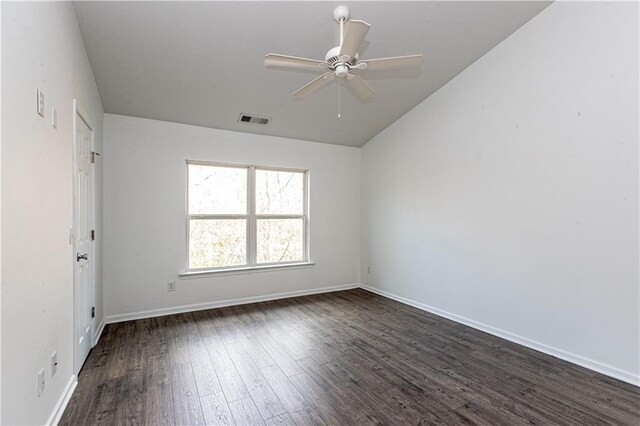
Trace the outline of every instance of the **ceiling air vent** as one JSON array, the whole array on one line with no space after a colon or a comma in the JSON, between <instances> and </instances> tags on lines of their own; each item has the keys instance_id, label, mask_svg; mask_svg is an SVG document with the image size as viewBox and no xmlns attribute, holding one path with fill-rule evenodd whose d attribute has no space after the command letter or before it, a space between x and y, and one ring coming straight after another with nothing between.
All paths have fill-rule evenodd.
<instances>
[{"instance_id":1,"label":"ceiling air vent","mask_svg":"<svg viewBox=\"0 0 640 426\"><path fill-rule=\"evenodd\" d=\"M238 121L241 123L244 123L260 125L265 126L270 122L270 118L253 115L242 113L240 116Z\"/></svg>"}]
</instances>

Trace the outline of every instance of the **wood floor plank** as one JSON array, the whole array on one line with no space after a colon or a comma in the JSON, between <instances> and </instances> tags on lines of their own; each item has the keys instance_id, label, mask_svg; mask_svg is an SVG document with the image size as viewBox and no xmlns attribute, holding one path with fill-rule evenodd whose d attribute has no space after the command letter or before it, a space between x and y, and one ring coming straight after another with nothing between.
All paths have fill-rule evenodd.
<instances>
[{"instance_id":1,"label":"wood floor plank","mask_svg":"<svg viewBox=\"0 0 640 426\"><path fill-rule=\"evenodd\" d=\"M78 384L60 420L60 425L68 425L85 424L89 418L89 414L94 406L97 404L97 388L99 384L107 375L107 367L85 369L81 370L78 379Z\"/></svg>"},{"instance_id":2,"label":"wood floor plank","mask_svg":"<svg viewBox=\"0 0 640 426\"><path fill-rule=\"evenodd\" d=\"M94 406L94 410L91 411L87 417L88 422L95 424L107 424L112 423L116 415L120 401L119 396L119 392L122 386L124 380L123 376L118 378L107 379L97 386L96 398L97 402ZM88 420L92 418L94 420Z\"/></svg>"},{"instance_id":3,"label":"wood floor plank","mask_svg":"<svg viewBox=\"0 0 640 426\"><path fill-rule=\"evenodd\" d=\"M159 383L149 387L146 395L145 408L145 417L147 424L152 425L165 426L174 425L175 423L174 408L172 390L169 381Z\"/></svg>"},{"instance_id":4,"label":"wood floor plank","mask_svg":"<svg viewBox=\"0 0 640 426\"><path fill-rule=\"evenodd\" d=\"M169 384L171 379L171 373L170 358L168 352L149 356L147 372L147 382L148 386L151 386L163 384Z\"/></svg>"},{"instance_id":5,"label":"wood floor plank","mask_svg":"<svg viewBox=\"0 0 640 426\"><path fill-rule=\"evenodd\" d=\"M251 336L240 340L240 342L251 357L256 366L260 368L274 365L275 363L273 359L269 355L255 337Z\"/></svg>"},{"instance_id":6,"label":"wood floor plank","mask_svg":"<svg viewBox=\"0 0 640 426\"><path fill-rule=\"evenodd\" d=\"M212 314L212 311L208 310L202 310L191 313L203 343L207 346L212 343L221 341L216 326L217 317Z\"/></svg>"},{"instance_id":7,"label":"wood floor plank","mask_svg":"<svg viewBox=\"0 0 640 426\"><path fill-rule=\"evenodd\" d=\"M150 335L148 341L149 347L148 356L150 357L160 355L165 355L169 356L169 347L168 328L165 317L158 317L154 318L151 318L150 331Z\"/></svg>"},{"instance_id":8,"label":"wood floor plank","mask_svg":"<svg viewBox=\"0 0 640 426\"><path fill-rule=\"evenodd\" d=\"M311 407L305 409L292 412L290 414L295 424L299 426L323 426L326 424Z\"/></svg>"},{"instance_id":9,"label":"wood floor plank","mask_svg":"<svg viewBox=\"0 0 640 426\"><path fill-rule=\"evenodd\" d=\"M384 393L390 389L389 386L381 385L370 387L367 380L369 375L364 375L350 374L349 367L344 367L338 362L334 362L323 365L326 370L335 377L342 378L340 385L351 392L357 394L361 399L375 407L382 409L386 417L390 418L392 423L397 424L407 424L412 423L418 419L414 412L404 409L404 407L400 408L385 397Z\"/></svg>"},{"instance_id":10,"label":"wood floor plank","mask_svg":"<svg viewBox=\"0 0 640 426\"><path fill-rule=\"evenodd\" d=\"M245 336L245 333L239 327L237 319L229 308L222 308L217 310L213 310L212 314L216 320L213 325L216 327L217 332L223 343L233 343L237 342Z\"/></svg>"},{"instance_id":11,"label":"wood floor plank","mask_svg":"<svg viewBox=\"0 0 640 426\"><path fill-rule=\"evenodd\" d=\"M147 381L147 371L145 370L136 369L128 372L126 376L122 378L122 385L119 391L118 396L119 400L129 400L134 399L146 393Z\"/></svg>"},{"instance_id":12,"label":"wood floor plank","mask_svg":"<svg viewBox=\"0 0 640 426\"><path fill-rule=\"evenodd\" d=\"M222 341L219 340L214 343L210 343L207 348L222 389L228 402L246 398L249 396L247 389L238 372Z\"/></svg>"},{"instance_id":13,"label":"wood floor plank","mask_svg":"<svg viewBox=\"0 0 640 426\"><path fill-rule=\"evenodd\" d=\"M78 379L78 384L61 418L60 425L135 424L162 425L225 424L344 425L377 423L388 424L475 424L508 425L531 424L549 425L602 424L638 425L640 417L640 392L639 388L440 317L359 289L344 291L106 325L100 342L92 349Z\"/></svg>"},{"instance_id":14,"label":"wood floor plank","mask_svg":"<svg viewBox=\"0 0 640 426\"><path fill-rule=\"evenodd\" d=\"M134 322L134 328L132 337L130 342L128 345L128 350L126 355L127 361L127 371L145 369L149 355L151 335L151 319L142 319Z\"/></svg>"},{"instance_id":15,"label":"wood floor plank","mask_svg":"<svg viewBox=\"0 0 640 426\"><path fill-rule=\"evenodd\" d=\"M117 325L116 335L113 344L113 349L109 354L106 367L110 378L114 379L122 377L127 373L127 356L128 348L132 338L135 326L133 321L129 321Z\"/></svg>"},{"instance_id":16,"label":"wood floor plank","mask_svg":"<svg viewBox=\"0 0 640 426\"><path fill-rule=\"evenodd\" d=\"M296 426L296 424L288 413L284 413L284 414L272 417L264 422L268 425L277 425Z\"/></svg>"},{"instance_id":17,"label":"wood floor plank","mask_svg":"<svg viewBox=\"0 0 640 426\"><path fill-rule=\"evenodd\" d=\"M217 393L223 391L208 351L204 343L198 338L194 338L189 344L189 353L199 396L201 397Z\"/></svg>"},{"instance_id":18,"label":"wood floor plank","mask_svg":"<svg viewBox=\"0 0 640 426\"><path fill-rule=\"evenodd\" d=\"M172 366L172 390L175 420L177 425L200 425L204 424L204 418L191 365L190 363L186 362L177 364Z\"/></svg>"},{"instance_id":19,"label":"wood floor plank","mask_svg":"<svg viewBox=\"0 0 640 426\"><path fill-rule=\"evenodd\" d=\"M168 335L168 346L171 362L174 365L190 362L188 351L188 336L185 329L185 324L186 320L184 316L180 315L171 315L167 317L167 325L169 326Z\"/></svg>"},{"instance_id":20,"label":"wood floor plank","mask_svg":"<svg viewBox=\"0 0 640 426\"><path fill-rule=\"evenodd\" d=\"M219 392L200 398L204 415L205 423L208 425L233 425L234 421L223 392Z\"/></svg>"},{"instance_id":21,"label":"wood floor plank","mask_svg":"<svg viewBox=\"0 0 640 426\"><path fill-rule=\"evenodd\" d=\"M265 423L254 403L250 396L246 398L231 402L228 404L236 425L264 425Z\"/></svg>"},{"instance_id":22,"label":"wood floor plank","mask_svg":"<svg viewBox=\"0 0 640 426\"><path fill-rule=\"evenodd\" d=\"M112 333L107 332L108 329L114 330L116 328L111 325L105 327L105 328L98 344L92 349L83 366L85 369L102 367L106 365L110 355L111 351L115 348L112 344L113 338Z\"/></svg>"},{"instance_id":23,"label":"wood floor plank","mask_svg":"<svg viewBox=\"0 0 640 426\"><path fill-rule=\"evenodd\" d=\"M116 419L116 425L121 426L129 426L146 425L145 415L146 417L146 395L140 395L120 402L117 408ZM112 424L110 421L106 424Z\"/></svg>"},{"instance_id":24,"label":"wood floor plank","mask_svg":"<svg viewBox=\"0 0 640 426\"><path fill-rule=\"evenodd\" d=\"M336 425L349 424L348 420L339 413L334 407L337 402L336 396L327 391L320 386L306 373L302 373L297 375L289 377L299 391L311 405L315 411L325 424L332 425Z\"/></svg>"},{"instance_id":25,"label":"wood floor plank","mask_svg":"<svg viewBox=\"0 0 640 426\"><path fill-rule=\"evenodd\" d=\"M261 368L260 370L274 392L282 403L285 409L289 412L303 410L310 406L286 375L282 372L278 366L273 365L271 366Z\"/></svg>"},{"instance_id":26,"label":"wood floor plank","mask_svg":"<svg viewBox=\"0 0 640 426\"><path fill-rule=\"evenodd\" d=\"M284 348L269 334L264 334L260 336L256 336L261 345L273 360L287 376L303 373L296 361L288 355Z\"/></svg>"},{"instance_id":27,"label":"wood floor plank","mask_svg":"<svg viewBox=\"0 0 640 426\"><path fill-rule=\"evenodd\" d=\"M287 411L264 377L240 342L225 345L253 401L264 420L282 414Z\"/></svg>"},{"instance_id":28,"label":"wood floor plank","mask_svg":"<svg viewBox=\"0 0 640 426\"><path fill-rule=\"evenodd\" d=\"M394 420L389 414L366 394L362 393L350 386L346 385L345 378L336 376L324 367L318 364L310 358L299 361L308 375L327 392L336 396L334 403L337 410L346 418L351 422L357 424L393 424Z\"/></svg>"}]
</instances>

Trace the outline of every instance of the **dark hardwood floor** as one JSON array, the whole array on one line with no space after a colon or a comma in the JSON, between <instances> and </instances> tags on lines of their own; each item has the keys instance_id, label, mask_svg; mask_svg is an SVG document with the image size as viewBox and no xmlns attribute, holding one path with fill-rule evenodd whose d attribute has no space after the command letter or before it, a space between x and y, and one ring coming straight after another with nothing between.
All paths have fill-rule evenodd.
<instances>
[{"instance_id":1,"label":"dark hardwood floor","mask_svg":"<svg viewBox=\"0 0 640 426\"><path fill-rule=\"evenodd\" d=\"M200 424L295 424L299 425L346 424L572 424L640 424L640 389L635 387L445 319L358 289L340 292L154 318L108 325L80 373L79 383L61 421L62 425L103 424L193 425Z\"/></svg>"}]
</instances>

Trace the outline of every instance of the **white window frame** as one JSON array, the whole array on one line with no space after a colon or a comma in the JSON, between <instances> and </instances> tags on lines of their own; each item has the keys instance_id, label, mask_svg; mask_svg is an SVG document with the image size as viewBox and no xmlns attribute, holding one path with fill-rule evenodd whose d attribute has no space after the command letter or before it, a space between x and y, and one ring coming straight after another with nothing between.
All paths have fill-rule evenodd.
<instances>
[{"instance_id":1,"label":"white window frame","mask_svg":"<svg viewBox=\"0 0 640 426\"><path fill-rule=\"evenodd\" d=\"M282 267L291 267L311 265L309 247L309 230L310 226L309 215L309 171L305 169L226 163L193 160L186 160L185 206L186 246L186 272L179 275L184 276L200 274L254 270L267 270ZM247 169L247 214L189 214L189 165L195 165ZM190 268L190 223L191 219L245 219L247 224L246 237L246 263L242 265L200 268ZM299 215L283 214L256 214L255 200L256 196L256 170L277 171L303 173L303 213ZM267 263L257 263L257 223L258 219L303 219L303 260Z\"/></svg>"}]
</instances>

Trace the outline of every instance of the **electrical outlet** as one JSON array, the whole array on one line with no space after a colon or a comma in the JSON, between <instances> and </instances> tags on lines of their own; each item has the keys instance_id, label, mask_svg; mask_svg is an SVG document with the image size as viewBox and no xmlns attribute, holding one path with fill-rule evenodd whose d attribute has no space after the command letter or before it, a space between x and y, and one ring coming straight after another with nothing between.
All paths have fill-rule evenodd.
<instances>
[{"instance_id":1,"label":"electrical outlet","mask_svg":"<svg viewBox=\"0 0 640 426\"><path fill-rule=\"evenodd\" d=\"M51 356L51 376L53 377L57 371L58 362L57 359L57 352L54 351Z\"/></svg>"},{"instance_id":2,"label":"electrical outlet","mask_svg":"<svg viewBox=\"0 0 640 426\"><path fill-rule=\"evenodd\" d=\"M370 274L371 272L371 268L369 265L367 268L367 273Z\"/></svg>"},{"instance_id":3,"label":"electrical outlet","mask_svg":"<svg viewBox=\"0 0 640 426\"><path fill-rule=\"evenodd\" d=\"M174 281L169 281L168 284L168 292L174 292L176 289L176 282Z\"/></svg>"},{"instance_id":4,"label":"electrical outlet","mask_svg":"<svg viewBox=\"0 0 640 426\"><path fill-rule=\"evenodd\" d=\"M40 116L44 117L45 110L44 109L44 95L42 91L38 89L37 90L37 112Z\"/></svg>"},{"instance_id":5,"label":"electrical outlet","mask_svg":"<svg viewBox=\"0 0 640 426\"><path fill-rule=\"evenodd\" d=\"M37 381L37 396L39 397L43 394L45 387L45 372L44 368L38 372Z\"/></svg>"}]
</instances>

